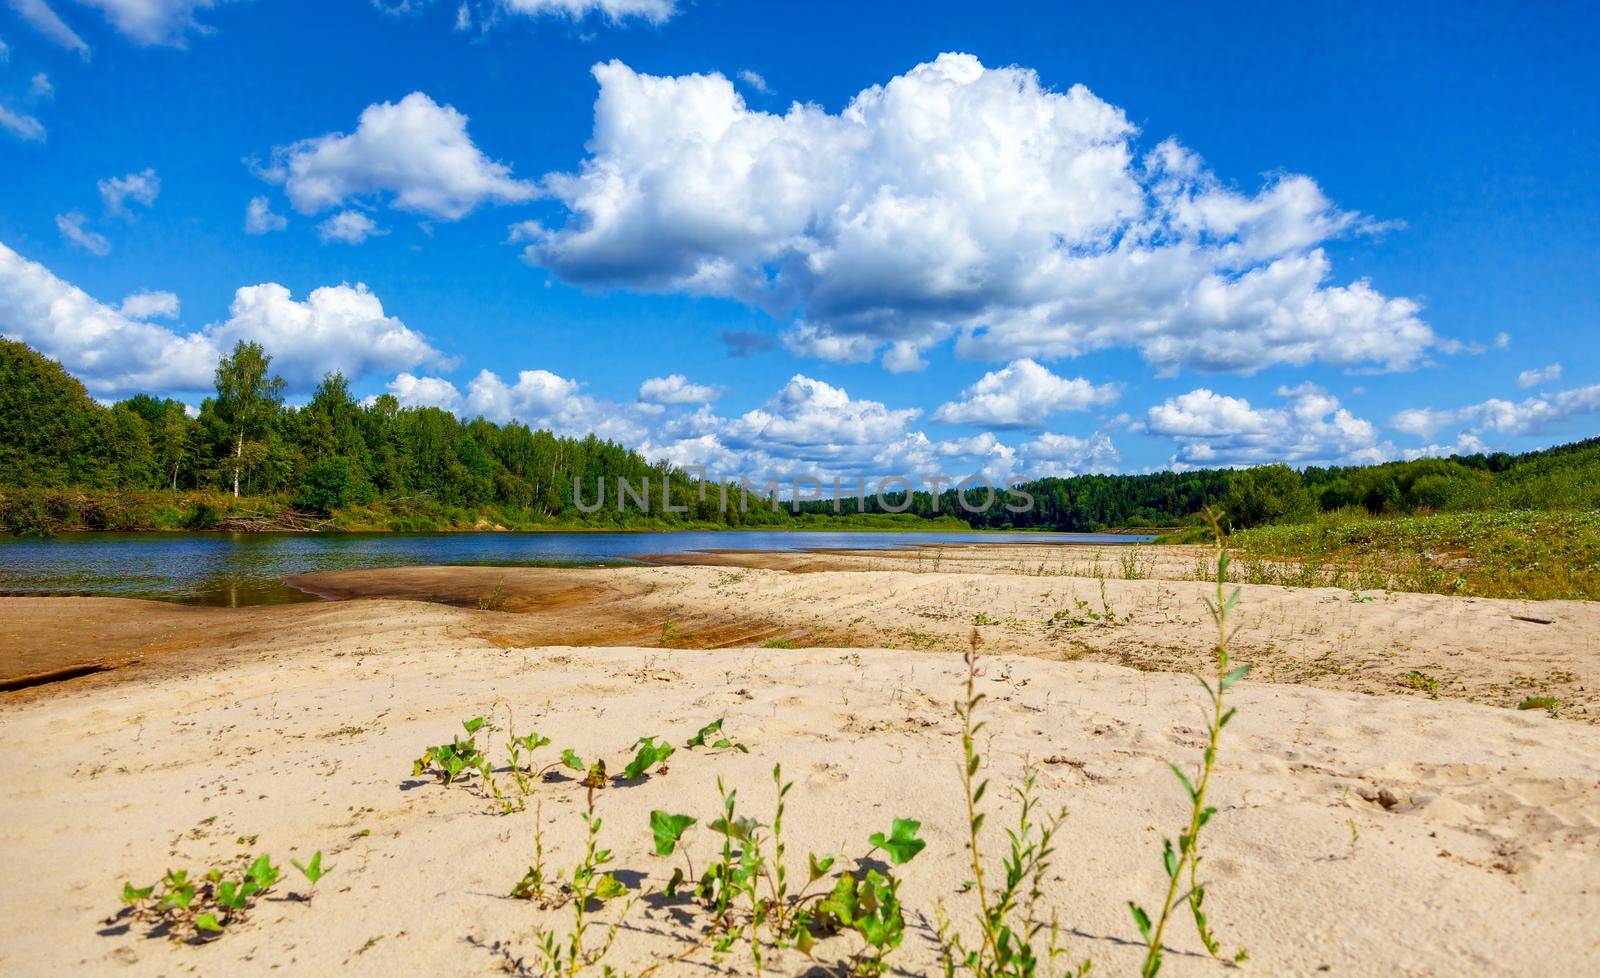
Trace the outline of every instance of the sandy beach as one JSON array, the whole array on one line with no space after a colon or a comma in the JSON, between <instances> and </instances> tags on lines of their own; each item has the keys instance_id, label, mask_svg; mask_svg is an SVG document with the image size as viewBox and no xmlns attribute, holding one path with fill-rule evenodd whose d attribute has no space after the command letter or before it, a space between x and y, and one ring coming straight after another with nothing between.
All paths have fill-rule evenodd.
<instances>
[{"instance_id":1,"label":"sandy beach","mask_svg":"<svg viewBox=\"0 0 1600 978\"><path fill-rule=\"evenodd\" d=\"M709 565L605 569L420 568L312 576L295 584L343 601L235 610L92 598L0 599L0 645L11 680L99 664L101 670L0 693L10 789L0 801L9 886L0 902L0 967L6 974L489 974L533 968L538 927L564 927L570 913L507 897L533 858L537 818L550 871L568 871L581 847L584 790L568 779L537 783L524 811L503 815L481 789L412 777L412 759L480 713L551 738L541 765L567 747L619 770L639 736L659 735L679 746L665 772L597 792L604 842L633 895L661 888L676 863L653 854L647 813L658 808L699 817L686 842L698 867L714 852L718 778L737 791L742 813L770 822L775 763L795 785L784 821L792 873L803 875L805 850L859 857L896 816L920 819L928 849L900 870L909 931L890 961L901 974L935 973L937 909L971 932L956 700L964 680L959 650L972 628L981 633L991 791L987 844L997 861L1015 805L1003 789L1035 766L1043 807L1067 809L1045 893L1072 959L1093 958L1095 974L1131 974L1142 951L1124 901L1159 902L1161 836L1176 834L1187 804L1166 763L1193 764L1201 750L1200 687L1185 671L1205 664L1210 630L1191 551L1158 551L1136 580L1094 572L1092 549L1014 546L881 554L709 555ZM1586 975L1600 956L1600 740L1593 696L1600 681L1600 606L1582 602L1528 602L1244 586L1234 655L1255 669L1231 694L1239 711L1223 742L1203 863L1210 913L1225 953L1248 950L1240 975ZM117 913L123 880L149 884L169 868L225 865L247 847L286 865L319 849L333 869L310 902L269 898L223 939L198 948L151 937ZM608 963L630 972L680 951L697 915L690 905L648 896L630 907ZM770 974L830 974L860 946L853 934L819 941L814 963L792 950L764 963ZM1223 974L1182 919L1172 928L1164 976ZM754 973L749 959L699 953L656 974ZM719 717L748 753L684 748L696 728ZM1507 708L1533 693L1557 697L1560 716ZM626 898L598 912L615 921Z\"/></svg>"}]
</instances>

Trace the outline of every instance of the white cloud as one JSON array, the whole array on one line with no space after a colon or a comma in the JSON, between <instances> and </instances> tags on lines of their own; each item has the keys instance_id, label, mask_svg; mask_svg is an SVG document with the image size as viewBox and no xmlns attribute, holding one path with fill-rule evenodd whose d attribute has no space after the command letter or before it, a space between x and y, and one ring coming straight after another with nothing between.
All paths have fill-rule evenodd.
<instances>
[{"instance_id":1,"label":"white cloud","mask_svg":"<svg viewBox=\"0 0 1600 978\"><path fill-rule=\"evenodd\" d=\"M593 13L599 13L612 22L619 22L629 18L640 18L655 24L663 23L676 13L676 0L501 0L506 10L530 16L551 15L562 15L574 20L579 20Z\"/></svg>"},{"instance_id":2,"label":"white cloud","mask_svg":"<svg viewBox=\"0 0 1600 978\"><path fill-rule=\"evenodd\" d=\"M0 334L26 343L61 363L101 397L139 391L163 392L202 391L210 387L217 359L240 339L260 342L274 357L273 368L295 391L309 390L327 371L340 370L353 379L371 373L390 373L427 364L447 364L447 359L399 320L384 313L380 301L362 285L316 288L305 300L295 300L285 286L269 283L237 289L227 319L187 333L129 318L0 243Z\"/></svg>"},{"instance_id":3,"label":"white cloud","mask_svg":"<svg viewBox=\"0 0 1600 978\"><path fill-rule=\"evenodd\" d=\"M46 136L46 130L43 124L34 116L12 110L0 104L0 127L23 141L43 142Z\"/></svg>"},{"instance_id":4,"label":"white cloud","mask_svg":"<svg viewBox=\"0 0 1600 978\"><path fill-rule=\"evenodd\" d=\"M32 76L29 91L30 97L37 99L52 99L56 93L46 73L39 72Z\"/></svg>"},{"instance_id":5,"label":"white cloud","mask_svg":"<svg viewBox=\"0 0 1600 978\"><path fill-rule=\"evenodd\" d=\"M0 64L4 64L9 63L10 55L10 51L9 46L5 43L3 39L0 39Z\"/></svg>"},{"instance_id":6,"label":"white cloud","mask_svg":"<svg viewBox=\"0 0 1600 978\"><path fill-rule=\"evenodd\" d=\"M99 9L115 29L131 40L141 45L166 45L183 47L190 32L207 33L211 30L195 21L195 11L212 8L216 0L77 0L82 4Z\"/></svg>"},{"instance_id":7,"label":"white cloud","mask_svg":"<svg viewBox=\"0 0 1600 978\"><path fill-rule=\"evenodd\" d=\"M1149 408L1144 429L1154 436L1170 438L1179 444L1172 461L1175 468L1236 466L1281 463L1293 465L1341 463L1365 464L1387 460L1394 455L1393 445L1378 440L1376 427L1340 406L1338 399L1310 383L1277 390L1286 403L1282 408L1255 408L1244 398L1221 395L1203 387Z\"/></svg>"},{"instance_id":8,"label":"white cloud","mask_svg":"<svg viewBox=\"0 0 1600 978\"><path fill-rule=\"evenodd\" d=\"M106 256L111 250L111 244L106 237L85 227L86 217L79 211L74 210L64 214L56 215L55 222L59 232L64 239L97 256Z\"/></svg>"},{"instance_id":9,"label":"white cloud","mask_svg":"<svg viewBox=\"0 0 1600 978\"><path fill-rule=\"evenodd\" d=\"M332 133L275 149L272 166L262 171L264 178L283 184L294 209L308 215L336 208L350 200L390 196L393 207L443 220L458 220L482 204L521 202L535 197L535 185L511 178L509 167L486 157L467 135L467 117L449 105L441 106L422 92L414 92L397 103L383 102L366 107L353 134Z\"/></svg>"},{"instance_id":10,"label":"white cloud","mask_svg":"<svg viewBox=\"0 0 1600 978\"><path fill-rule=\"evenodd\" d=\"M283 230L287 227L287 218L271 211L271 204L268 198L263 196L256 196L251 199L247 205L244 227L247 234L260 235Z\"/></svg>"},{"instance_id":11,"label":"white cloud","mask_svg":"<svg viewBox=\"0 0 1600 978\"><path fill-rule=\"evenodd\" d=\"M672 374L665 377L648 379L641 384L638 395L639 401L660 405L702 404L717 398L719 392L711 386L691 384L683 374Z\"/></svg>"},{"instance_id":12,"label":"white cloud","mask_svg":"<svg viewBox=\"0 0 1600 978\"><path fill-rule=\"evenodd\" d=\"M159 194L161 185L159 177L153 168L147 168L142 171L118 177L99 180L97 185L106 213L111 216L126 217L131 215L127 205L129 201L148 207L153 206Z\"/></svg>"},{"instance_id":13,"label":"white cloud","mask_svg":"<svg viewBox=\"0 0 1600 978\"><path fill-rule=\"evenodd\" d=\"M24 20L51 41L64 48L75 51L85 58L89 55L88 45L58 16L45 0L9 0L11 8Z\"/></svg>"},{"instance_id":14,"label":"white cloud","mask_svg":"<svg viewBox=\"0 0 1600 978\"><path fill-rule=\"evenodd\" d=\"M362 243L371 237L380 236L388 232L381 229L363 212L352 210L344 210L330 217L316 227L322 243L337 242L354 245Z\"/></svg>"},{"instance_id":15,"label":"white cloud","mask_svg":"<svg viewBox=\"0 0 1600 978\"><path fill-rule=\"evenodd\" d=\"M760 93L765 94L769 92L769 86L764 76L752 70L746 69L737 72L737 78L752 89Z\"/></svg>"},{"instance_id":16,"label":"white cloud","mask_svg":"<svg viewBox=\"0 0 1600 978\"><path fill-rule=\"evenodd\" d=\"M592 434L632 447L643 443L647 435L642 420L625 406L600 402L582 392L580 383L541 369L519 371L514 383L508 383L489 370L483 370L469 383L466 404L468 412L499 422L517 420L534 427L542 427L561 434L580 436Z\"/></svg>"},{"instance_id":17,"label":"white cloud","mask_svg":"<svg viewBox=\"0 0 1600 978\"><path fill-rule=\"evenodd\" d=\"M917 351L955 336L959 353L990 359L1067 356L1109 346L1132 346L1165 372L1184 367L1249 372L1280 363L1404 369L1420 363L1437 340L1411 299L1384 297L1364 281L1335 284L1324 241L1378 228L1372 221L1334 207L1310 178L1283 174L1251 195L1226 188L1190 153L1169 139L1141 157L1133 146L1137 132L1123 112L1080 86L1053 92L1026 68L987 69L971 56L949 54L857 95L837 114L796 102L782 115L750 110L730 80L718 74L656 78L615 61L594 66L600 88L589 155L577 173L548 175L544 185L568 210L563 226L520 225L525 259L577 284L729 297L793 322L788 346L799 354L861 362L888 346L890 366L915 365Z\"/></svg>"},{"instance_id":18,"label":"white cloud","mask_svg":"<svg viewBox=\"0 0 1600 978\"><path fill-rule=\"evenodd\" d=\"M1088 473L1111 473L1117 470L1121 457L1109 435L1101 432L1085 437L1049 432L1020 446L1019 451L1028 474L1033 478L1052 476L1063 478Z\"/></svg>"},{"instance_id":19,"label":"white cloud","mask_svg":"<svg viewBox=\"0 0 1600 978\"><path fill-rule=\"evenodd\" d=\"M1579 416L1600 413L1600 384L1536 395L1517 402L1495 398L1454 409L1417 408L1400 411L1389 421L1392 428L1424 438L1430 438L1439 430L1450 427L1462 428L1456 444L1478 444L1472 451L1482 451L1486 435L1518 436L1536 433L1547 427ZM1430 446L1419 452L1425 454L1446 454L1457 446Z\"/></svg>"},{"instance_id":20,"label":"white cloud","mask_svg":"<svg viewBox=\"0 0 1600 978\"><path fill-rule=\"evenodd\" d=\"M963 391L959 400L942 404L931 417L937 421L996 428L1043 427L1047 417L1066 411L1082 411L1114 401L1119 394L1116 384L1096 385L1082 378L1064 379L1031 359L1019 359L1000 370L987 373L977 382Z\"/></svg>"},{"instance_id":21,"label":"white cloud","mask_svg":"<svg viewBox=\"0 0 1600 978\"><path fill-rule=\"evenodd\" d=\"M180 301L178 296L168 291L142 291L125 297L119 309L121 315L136 320L146 320L154 318L176 319L180 313Z\"/></svg>"},{"instance_id":22,"label":"white cloud","mask_svg":"<svg viewBox=\"0 0 1600 978\"><path fill-rule=\"evenodd\" d=\"M1519 373L1517 380L1517 386L1522 389L1528 389L1557 380L1563 375L1563 366L1559 362L1550 364L1541 368L1526 370Z\"/></svg>"},{"instance_id":23,"label":"white cloud","mask_svg":"<svg viewBox=\"0 0 1600 978\"><path fill-rule=\"evenodd\" d=\"M438 407L448 411L459 413L463 402L458 389L449 381L441 378L424 376L419 377L407 372L402 372L386 385L388 391L395 396L402 407Z\"/></svg>"}]
</instances>

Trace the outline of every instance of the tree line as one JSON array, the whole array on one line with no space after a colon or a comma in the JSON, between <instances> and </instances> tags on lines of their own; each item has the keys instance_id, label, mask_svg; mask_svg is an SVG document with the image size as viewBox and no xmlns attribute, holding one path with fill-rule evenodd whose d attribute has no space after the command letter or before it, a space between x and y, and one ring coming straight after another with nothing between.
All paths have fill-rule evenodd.
<instances>
[{"instance_id":1,"label":"tree line","mask_svg":"<svg viewBox=\"0 0 1600 978\"><path fill-rule=\"evenodd\" d=\"M140 394L104 407L56 363L18 342L0 340L0 486L42 490L191 492L274 499L309 513L329 514L363 508L376 514L370 525L418 528L383 516L410 510L459 523L481 512L514 526L565 522L620 525L795 526L854 520L863 526L970 525L976 528L1074 531L1179 525L1210 505L1222 506L1236 527L1303 520L1323 511L1354 509L1378 516L1453 509L1589 509L1600 506L1600 438L1522 455L1495 453L1351 467L1221 469L1037 479L1012 486L844 499L792 504L751 493L747 506L721 504L720 494L684 472L605 439L568 437L516 423L463 420L437 407L402 407L391 394L357 403L343 375L327 374L304 406L288 406L266 350L242 340L216 366L214 391L193 414L179 401ZM595 487L620 478L651 488L648 514L630 499L618 513L614 494L595 512Z\"/></svg>"}]
</instances>

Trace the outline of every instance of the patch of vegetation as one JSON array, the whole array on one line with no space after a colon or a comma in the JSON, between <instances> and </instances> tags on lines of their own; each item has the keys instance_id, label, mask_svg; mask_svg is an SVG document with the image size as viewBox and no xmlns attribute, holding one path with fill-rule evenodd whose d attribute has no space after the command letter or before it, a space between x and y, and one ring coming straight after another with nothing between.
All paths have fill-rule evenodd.
<instances>
[{"instance_id":1,"label":"patch of vegetation","mask_svg":"<svg viewBox=\"0 0 1600 978\"><path fill-rule=\"evenodd\" d=\"M1600 600L1600 511L1517 511L1501 512L1461 512L1380 519L1348 511L1325 515L1310 523L1255 528L1233 534L1229 542L1247 558L1261 561L1257 582L1513 598Z\"/></svg>"},{"instance_id":2,"label":"patch of vegetation","mask_svg":"<svg viewBox=\"0 0 1600 978\"><path fill-rule=\"evenodd\" d=\"M148 925L151 936L165 936L174 940L196 943L213 940L246 921L257 902L273 890L283 874L267 855L249 857L230 869L212 868L202 876L194 877L186 870L170 870L156 883L139 888L124 882L121 899L124 906L119 916L129 916ZM319 849L306 864L290 861L312 887L330 870L321 864L322 854ZM301 899L309 902L309 890Z\"/></svg>"}]
</instances>

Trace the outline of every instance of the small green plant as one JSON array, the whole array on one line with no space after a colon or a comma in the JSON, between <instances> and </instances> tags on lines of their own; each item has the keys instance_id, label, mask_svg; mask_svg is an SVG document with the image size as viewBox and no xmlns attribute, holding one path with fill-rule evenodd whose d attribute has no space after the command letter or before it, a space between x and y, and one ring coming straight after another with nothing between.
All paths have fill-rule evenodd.
<instances>
[{"instance_id":1,"label":"small green plant","mask_svg":"<svg viewBox=\"0 0 1600 978\"><path fill-rule=\"evenodd\" d=\"M1436 695L1439 685L1438 679L1414 669L1408 671L1401 681L1404 687Z\"/></svg>"},{"instance_id":2,"label":"small green plant","mask_svg":"<svg viewBox=\"0 0 1600 978\"><path fill-rule=\"evenodd\" d=\"M541 972L551 978L572 978L587 969L601 963L609 953L632 905L632 901L594 944L589 941L591 907L625 896L628 888L614 875L603 870L613 860L611 851L598 846L602 822L596 811L596 787L590 784L583 816L586 831L584 854L564 885L556 903L568 903L572 908L572 921L564 935L546 929L537 932ZM604 970L607 975L614 974L608 965Z\"/></svg>"},{"instance_id":3,"label":"small green plant","mask_svg":"<svg viewBox=\"0 0 1600 978\"><path fill-rule=\"evenodd\" d=\"M1557 697L1546 695L1538 695L1524 698L1518 705L1517 710L1530 710L1541 709L1546 711L1551 718L1557 718L1559 714L1559 701Z\"/></svg>"},{"instance_id":4,"label":"small green plant","mask_svg":"<svg viewBox=\"0 0 1600 978\"><path fill-rule=\"evenodd\" d=\"M267 855L246 859L233 870L210 869L203 877L193 879L187 870L168 871L159 882L139 888L125 882L121 893L122 913L149 924L152 933L162 932L174 940L200 942L212 940L246 920L250 911L263 896L273 889L281 877L281 871ZM312 886L329 871L321 866L320 849L305 866L294 863Z\"/></svg>"},{"instance_id":5,"label":"small green plant","mask_svg":"<svg viewBox=\"0 0 1600 978\"><path fill-rule=\"evenodd\" d=\"M966 670L965 696L954 705L962 724L962 775L967 811L967 847L973 876L967 887L976 893L978 934L969 940L954 928L941 906L938 913L938 939L946 977L951 978L960 971L981 978L1036 975L1041 958L1050 963L1066 952L1059 946L1059 932L1052 922L1045 937L1046 924L1039 917L1037 905L1053 851L1052 839L1065 813L1058 813L1041 823L1034 821L1036 779L1030 769L1021 788L1014 790L1022 806L1016 828L1007 830L1011 844L999 882L988 884L981 834L986 816L982 806L990 781L979 778L984 763L976 742L986 723L978 719L978 711L986 697L977 691L980 637L973 629L964 658ZM1069 974L1087 975L1090 965L1086 960Z\"/></svg>"},{"instance_id":6,"label":"small green plant","mask_svg":"<svg viewBox=\"0 0 1600 978\"><path fill-rule=\"evenodd\" d=\"M995 619L991 618L987 613L979 612L973 617L973 626L986 626L996 624Z\"/></svg>"},{"instance_id":7,"label":"small green plant","mask_svg":"<svg viewBox=\"0 0 1600 978\"><path fill-rule=\"evenodd\" d=\"M546 877L543 837L542 800L536 804L534 831L535 859L522 878L514 886L509 895L515 899L531 900L543 903L546 899L545 883Z\"/></svg>"},{"instance_id":8,"label":"small green plant","mask_svg":"<svg viewBox=\"0 0 1600 978\"><path fill-rule=\"evenodd\" d=\"M680 629L669 619L662 622L658 642L659 646L665 648L671 648L681 637Z\"/></svg>"},{"instance_id":9,"label":"small green plant","mask_svg":"<svg viewBox=\"0 0 1600 978\"><path fill-rule=\"evenodd\" d=\"M1206 889L1198 880L1201 832L1217 810L1206 803L1221 733L1236 711L1225 706L1225 691L1247 674L1250 667L1230 665L1228 617L1241 595L1238 587L1226 594L1228 554L1220 512L1209 509L1204 514L1213 531L1217 556L1216 595L1206 602L1217 629L1217 641L1214 649L1215 679L1198 678L1210 698L1207 719L1207 742L1195 778L1191 779L1176 765L1169 766L1184 788L1191 803L1189 822L1179 835L1176 848L1170 838L1163 839L1162 865L1169 881L1159 912L1153 919L1147 911L1131 900L1128 905L1148 951L1141 967L1141 978L1155 978L1163 964L1163 935L1179 899L1187 901L1200 940L1212 957L1218 957L1221 946L1211 929L1203 905ZM1235 959L1242 960L1245 952L1241 949ZM1186 886L1186 895L1180 894L1180 888Z\"/></svg>"},{"instance_id":10,"label":"small green plant","mask_svg":"<svg viewBox=\"0 0 1600 978\"><path fill-rule=\"evenodd\" d=\"M652 736L639 738L635 745L637 750L634 758L623 771L622 779L631 781L646 776L654 769L656 773L662 774L666 772L665 762L674 752L673 745L664 741L659 742Z\"/></svg>"},{"instance_id":11,"label":"small green plant","mask_svg":"<svg viewBox=\"0 0 1600 978\"><path fill-rule=\"evenodd\" d=\"M490 767L488 759L479 748L476 742L476 735L486 722L481 715L466 721L462 724L468 735L465 740L458 736L449 744L429 748L413 762L413 778L428 773L436 775L442 784L452 784L459 777L463 779L475 770L488 779Z\"/></svg>"},{"instance_id":12,"label":"small green plant","mask_svg":"<svg viewBox=\"0 0 1600 978\"><path fill-rule=\"evenodd\" d=\"M503 611L506 604L506 599L504 595L504 578L498 580L491 592L486 596L480 597L477 602L477 610Z\"/></svg>"},{"instance_id":13,"label":"small green plant","mask_svg":"<svg viewBox=\"0 0 1600 978\"><path fill-rule=\"evenodd\" d=\"M795 647L790 640L785 638L774 638L763 642L761 647L767 649L791 649Z\"/></svg>"},{"instance_id":14,"label":"small green plant","mask_svg":"<svg viewBox=\"0 0 1600 978\"><path fill-rule=\"evenodd\" d=\"M748 754L748 748L745 744L733 741L726 736L723 730L725 718L720 718L704 726L684 745L688 749L702 747L712 750L732 750Z\"/></svg>"},{"instance_id":15,"label":"small green plant","mask_svg":"<svg viewBox=\"0 0 1600 978\"><path fill-rule=\"evenodd\" d=\"M305 878L310 885L314 886L329 870L321 866L322 852L318 849L305 865L296 860L291 859L291 863Z\"/></svg>"}]
</instances>

